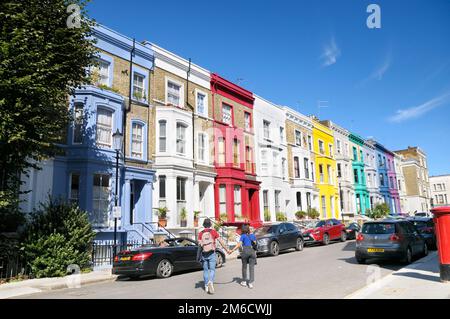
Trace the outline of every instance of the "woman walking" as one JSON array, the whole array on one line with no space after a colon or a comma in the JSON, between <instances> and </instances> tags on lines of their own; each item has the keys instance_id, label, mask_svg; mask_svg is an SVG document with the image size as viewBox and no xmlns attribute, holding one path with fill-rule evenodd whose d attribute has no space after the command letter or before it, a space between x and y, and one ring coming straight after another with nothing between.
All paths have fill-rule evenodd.
<instances>
[{"instance_id":1,"label":"woman walking","mask_svg":"<svg viewBox=\"0 0 450 319\"><path fill-rule=\"evenodd\" d=\"M242 279L240 284L245 287L253 288L254 276L254 267L256 263L256 251L254 247L256 247L256 236L250 232L250 228L248 224L242 225L242 233L239 243L229 252L231 253L236 250L242 247L241 257L242 265ZM247 268L249 268L250 277L247 280Z\"/></svg>"}]
</instances>

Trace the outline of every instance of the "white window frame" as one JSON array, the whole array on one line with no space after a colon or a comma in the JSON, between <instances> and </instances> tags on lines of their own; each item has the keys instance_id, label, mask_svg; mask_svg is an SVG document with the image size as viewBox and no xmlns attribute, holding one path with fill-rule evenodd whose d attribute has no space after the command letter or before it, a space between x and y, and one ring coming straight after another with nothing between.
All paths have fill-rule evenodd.
<instances>
[{"instance_id":1,"label":"white window frame","mask_svg":"<svg viewBox=\"0 0 450 319\"><path fill-rule=\"evenodd\" d=\"M208 134L203 132L198 132L197 135L197 156L198 162L205 163L205 164L208 163L209 158L208 153L209 152L208 147L209 143L208 142ZM202 136L204 142L203 149L201 147L200 140L201 140L200 136ZM203 156L201 156L202 152L203 151Z\"/></svg>"},{"instance_id":2,"label":"white window frame","mask_svg":"<svg viewBox=\"0 0 450 319\"><path fill-rule=\"evenodd\" d=\"M252 127L251 115L252 114L248 112L244 112L244 125L245 131L250 132ZM248 122L247 120L248 118Z\"/></svg>"},{"instance_id":3,"label":"white window frame","mask_svg":"<svg viewBox=\"0 0 450 319\"><path fill-rule=\"evenodd\" d=\"M168 77L166 77L165 80L165 99L166 105L169 105L169 82L170 82L180 87L179 96L179 103L178 105L172 104L173 105L180 108L184 108L185 104L184 93L184 84L178 81Z\"/></svg>"},{"instance_id":4,"label":"white window frame","mask_svg":"<svg viewBox=\"0 0 450 319\"><path fill-rule=\"evenodd\" d=\"M226 141L225 137L221 136L219 136L217 142L217 149L218 147L217 153L218 155L217 160L219 165L221 166L225 166L226 162ZM223 150L221 150L221 145L223 146Z\"/></svg>"},{"instance_id":5,"label":"white window frame","mask_svg":"<svg viewBox=\"0 0 450 319\"><path fill-rule=\"evenodd\" d=\"M166 153L167 151L167 127L168 121L165 119L159 119L158 122L158 152L161 153ZM165 129L164 136L161 136L161 123L164 123ZM163 139L164 141L164 150L161 150L161 144L162 146L161 140Z\"/></svg>"},{"instance_id":6,"label":"white window frame","mask_svg":"<svg viewBox=\"0 0 450 319\"><path fill-rule=\"evenodd\" d=\"M230 126L234 125L233 124L233 106L227 103L222 103L221 114L222 112L222 122ZM229 109L229 114L227 114L223 111L226 109ZM229 121L224 119L228 118L229 115Z\"/></svg>"},{"instance_id":7,"label":"white window frame","mask_svg":"<svg viewBox=\"0 0 450 319\"><path fill-rule=\"evenodd\" d=\"M196 114L199 115L206 117L210 116L209 115L208 104L208 94L205 92L201 90L197 89L195 89L195 106ZM204 96L203 103L204 103L203 108L203 112L199 112L198 105L199 100L198 98L199 94Z\"/></svg>"},{"instance_id":8,"label":"white window frame","mask_svg":"<svg viewBox=\"0 0 450 319\"><path fill-rule=\"evenodd\" d=\"M109 207L111 200L111 192L112 180L111 175L107 174L103 172L97 172L99 173L94 173L92 176L92 185L93 189L92 194L92 203L93 207L92 209L92 213L94 217L98 217L94 212L96 205L94 204L97 200L97 202L102 201L108 202L108 211L102 213L106 214L106 222L104 223L96 223L96 220L91 220L93 226L100 227L105 227L108 225L109 217ZM108 187L107 185L108 193L107 198L101 198L101 196L97 198L95 197L94 184L95 179L95 175L101 175L102 177L100 181L100 184L102 184L102 180L104 176L108 176Z\"/></svg>"},{"instance_id":9,"label":"white window frame","mask_svg":"<svg viewBox=\"0 0 450 319\"><path fill-rule=\"evenodd\" d=\"M271 122L266 120L263 120L263 135L264 139L269 140L270 140L270 128Z\"/></svg>"},{"instance_id":10,"label":"white window frame","mask_svg":"<svg viewBox=\"0 0 450 319\"><path fill-rule=\"evenodd\" d=\"M105 148L112 148L113 140L112 136L114 131L115 114L114 110L111 109L106 107L100 106L97 108L96 117L96 144L98 147ZM102 141L100 143L99 138L99 132L102 128L103 124L99 127L98 118L100 112L98 111L102 111L107 112L111 114L111 126L109 136L109 143L106 143ZM106 126L102 129L107 130Z\"/></svg>"},{"instance_id":11,"label":"white window frame","mask_svg":"<svg viewBox=\"0 0 450 319\"><path fill-rule=\"evenodd\" d=\"M147 79L146 72L143 72L145 71L141 69L137 70L133 70L137 67L133 67L132 96L133 100L141 102L146 102L148 98L147 91ZM135 75L141 77L142 77L142 88L138 86L135 85ZM135 87L142 89L142 97L139 98L135 97Z\"/></svg>"},{"instance_id":12,"label":"white window frame","mask_svg":"<svg viewBox=\"0 0 450 319\"><path fill-rule=\"evenodd\" d=\"M187 134L189 126L186 123L177 121L179 122L176 122L176 154L183 156L187 156L187 142L188 138ZM183 128L184 130L184 138L181 138L181 136L179 133L179 128ZM179 151L179 146L180 144L183 148L183 152Z\"/></svg>"},{"instance_id":13,"label":"white window frame","mask_svg":"<svg viewBox=\"0 0 450 319\"><path fill-rule=\"evenodd\" d=\"M318 141L318 145L319 153L323 155L325 155L325 150L324 148L325 144L323 140L319 139ZM322 144L322 149L321 147Z\"/></svg>"},{"instance_id":14,"label":"white window frame","mask_svg":"<svg viewBox=\"0 0 450 319\"><path fill-rule=\"evenodd\" d=\"M74 116L72 134L72 144L77 145L79 145L83 143L83 136L84 116L84 104L80 102L74 102L73 107L73 114ZM77 128L79 129L80 139L80 141L75 141L75 139ZM80 113L76 111L81 107Z\"/></svg>"},{"instance_id":15,"label":"white window frame","mask_svg":"<svg viewBox=\"0 0 450 319\"><path fill-rule=\"evenodd\" d=\"M147 132L146 125L143 121L139 120L132 120L131 122L130 143L130 153L132 158L135 158L141 160L145 160L146 158L146 141ZM141 142L140 140L141 146L141 151L140 156L135 156L133 151L133 147L134 143L139 142L134 139L134 136L133 129L135 125L137 125L141 127Z\"/></svg>"},{"instance_id":16,"label":"white window frame","mask_svg":"<svg viewBox=\"0 0 450 319\"><path fill-rule=\"evenodd\" d=\"M108 64L108 69L107 74L108 77L106 82L101 84L100 79L94 84L98 86L101 85L105 85L108 87L112 87L113 79L113 73L114 63L113 58L105 54L101 53L99 53L94 59L102 63ZM96 72L96 71L100 73L100 70L96 67L92 67L91 69L91 73Z\"/></svg>"},{"instance_id":17,"label":"white window frame","mask_svg":"<svg viewBox=\"0 0 450 319\"><path fill-rule=\"evenodd\" d=\"M234 188L234 209L235 215L242 216L242 187L239 185L235 185Z\"/></svg>"},{"instance_id":18,"label":"white window frame","mask_svg":"<svg viewBox=\"0 0 450 319\"><path fill-rule=\"evenodd\" d=\"M295 141L295 145L297 146L301 146L302 132L298 130L295 130L294 135Z\"/></svg>"}]
</instances>

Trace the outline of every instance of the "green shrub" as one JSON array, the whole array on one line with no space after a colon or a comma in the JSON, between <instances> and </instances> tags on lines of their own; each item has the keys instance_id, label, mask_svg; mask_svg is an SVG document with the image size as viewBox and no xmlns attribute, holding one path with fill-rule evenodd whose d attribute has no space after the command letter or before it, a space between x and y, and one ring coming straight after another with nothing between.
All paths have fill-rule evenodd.
<instances>
[{"instance_id":1,"label":"green shrub","mask_svg":"<svg viewBox=\"0 0 450 319\"><path fill-rule=\"evenodd\" d=\"M376 219L384 218L388 216L390 212L390 208L389 207L386 203L381 203L383 204L377 204L374 208L373 210L369 210L366 212L366 216L371 218Z\"/></svg>"},{"instance_id":2,"label":"green shrub","mask_svg":"<svg viewBox=\"0 0 450 319\"><path fill-rule=\"evenodd\" d=\"M277 212L276 215L276 220L279 221L287 221L287 218L285 214L281 212Z\"/></svg>"},{"instance_id":3,"label":"green shrub","mask_svg":"<svg viewBox=\"0 0 450 319\"><path fill-rule=\"evenodd\" d=\"M296 218L299 219L304 219L307 215L308 214L304 211L297 211L295 214Z\"/></svg>"},{"instance_id":4,"label":"green shrub","mask_svg":"<svg viewBox=\"0 0 450 319\"><path fill-rule=\"evenodd\" d=\"M67 265L76 264L83 270L88 267L91 259L91 252L92 244L95 234L88 219L87 213L72 205L50 199L48 203L42 206L40 210L34 212L26 226L22 246L27 263L36 278L62 276L66 274Z\"/></svg>"},{"instance_id":5,"label":"green shrub","mask_svg":"<svg viewBox=\"0 0 450 319\"><path fill-rule=\"evenodd\" d=\"M318 209L313 208L309 208L307 212L307 216L311 219L316 219L320 217L320 213L316 210Z\"/></svg>"}]
</instances>

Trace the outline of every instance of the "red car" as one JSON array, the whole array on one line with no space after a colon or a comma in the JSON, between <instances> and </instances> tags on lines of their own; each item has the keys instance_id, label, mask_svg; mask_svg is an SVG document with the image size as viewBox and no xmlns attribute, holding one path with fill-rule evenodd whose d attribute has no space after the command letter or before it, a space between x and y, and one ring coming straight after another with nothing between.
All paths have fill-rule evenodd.
<instances>
[{"instance_id":1,"label":"red car","mask_svg":"<svg viewBox=\"0 0 450 319\"><path fill-rule=\"evenodd\" d=\"M328 219L324 220L318 221L316 225L312 228L306 229L303 233L304 240L305 244L316 243L320 243L326 245L333 240L339 240L343 242L347 239L346 227L343 223L338 220L334 219Z\"/></svg>"}]
</instances>

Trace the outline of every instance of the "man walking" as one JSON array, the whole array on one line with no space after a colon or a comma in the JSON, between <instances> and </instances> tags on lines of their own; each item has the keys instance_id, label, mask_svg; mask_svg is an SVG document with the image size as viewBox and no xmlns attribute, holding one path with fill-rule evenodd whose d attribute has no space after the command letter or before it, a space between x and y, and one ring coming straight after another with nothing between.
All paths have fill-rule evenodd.
<instances>
[{"instance_id":1,"label":"man walking","mask_svg":"<svg viewBox=\"0 0 450 319\"><path fill-rule=\"evenodd\" d=\"M203 223L204 228L199 234L198 239L201 249L201 260L203 267L203 274L205 287L205 291L210 294L214 294L214 283L216 263L216 239L228 253L229 252L228 248L221 238L216 230L211 228L212 227L212 223L210 219L205 219Z\"/></svg>"}]
</instances>

